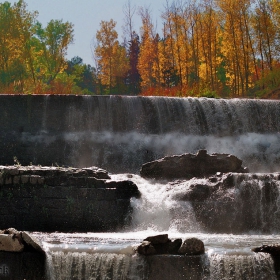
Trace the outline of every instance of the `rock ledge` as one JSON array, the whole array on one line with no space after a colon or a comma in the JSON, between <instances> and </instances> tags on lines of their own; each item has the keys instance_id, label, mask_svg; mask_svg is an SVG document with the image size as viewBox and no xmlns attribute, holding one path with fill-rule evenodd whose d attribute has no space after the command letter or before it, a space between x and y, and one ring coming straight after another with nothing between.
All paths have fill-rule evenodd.
<instances>
[{"instance_id":1,"label":"rock ledge","mask_svg":"<svg viewBox=\"0 0 280 280\"><path fill-rule=\"evenodd\" d=\"M217 172L226 173L230 172L243 173L247 173L249 169L242 167L242 160L238 159L236 156L227 154L216 154L216 153L209 155L206 150L201 150L196 154L190 154L186 153L181 155L168 156L158 160L146 163L142 167L140 171L140 175L145 178L157 179L160 180L189 179L193 177L203 177L216 174Z\"/></svg>"}]
</instances>

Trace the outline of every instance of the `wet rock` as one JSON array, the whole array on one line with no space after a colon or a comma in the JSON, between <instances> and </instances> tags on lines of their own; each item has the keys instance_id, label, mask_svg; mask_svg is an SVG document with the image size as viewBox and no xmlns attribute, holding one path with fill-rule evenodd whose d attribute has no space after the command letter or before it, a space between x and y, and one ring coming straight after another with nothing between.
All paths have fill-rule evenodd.
<instances>
[{"instance_id":1,"label":"wet rock","mask_svg":"<svg viewBox=\"0 0 280 280\"><path fill-rule=\"evenodd\" d=\"M13 252L22 252L24 249L24 245L22 241L21 233L14 229L14 228L10 228L5 230L0 231L0 251Z\"/></svg>"},{"instance_id":2,"label":"wet rock","mask_svg":"<svg viewBox=\"0 0 280 280\"><path fill-rule=\"evenodd\" d=\"M2 178L6 180L6 184L12 184L14 176L21 174L20 175L21 182L16 182L25 184L30 182L32 184L42 184L50 182L52 177L59 178L56 182L63 183L67 183L68 178L82 178L93 177L97 179L103 180L110 179L108 171L94 166L86 168L59 167L43 166L36 166L32 165L28 166L21 166L17 167L13 166L0 166L1 179ZM44 181L46 178L46 182Z\"/></svg>"},{"instance_id":3,"label":"wet rock","mask_svg":"<svg viewBox=\"0 0 280 280\"><path fill-rule=\"evenodd\" d=\"M187 238L182 244L179 250L178 249L179 254L186 255L196 255L203 254L205 253L205 249L204 244L200 239L194 238Z\"/></svg>"},{"instance_id":4,"label":"wet rock","mask_svg":"<svg viewBox=\"0 0 280 280\"><path fill-rule=\"evenodd\" d=\"M248 172L248 169L242 167L242 161L233 155L225 154L216 154L209 155L206 150L201 150L196 154L188 154L176 155L167 157L154 161L146 163L141 167L140 174L142 177L149 178L164 180L185 179L189 179L193 177L203 177L213 175L219 172L220 174L224 173L233 172L243 173Z\"/></svg>"},{"instance_id":5,"label":"wet rock","mask_svg":"<svg viewBox=\"0 0 280 280\"><path fill-rule=\"evenodd\" d=\"M14 228L7 228L9 229L0 230L0 234L6 234L17 235L21 232L18 231Z\"/></svg>"},{"instance_id":6,"label":"wet rock","mask_svg":"<svg viewBox=\"0 0 280 280\"><path fill-rule=\"evenodd\" d=\"M83 168L82 170L86 171L88 176L92 176L98 179L110 179L110 177L108 173L109 172L105 170L94 166L93 167Z\"/></svg>"},{"instance_id":7,"label":"wet rock","mask_svg":"<svg viewBox=\"0 0 280 280\"><path fill-rule=\"evenodd\" d=\"M150 241L144 241L137 247L137 251L139 254L146 255L152 255L156 254L156 250Z\"/></svg>"},{"instance_id":8,"label":"wet rock","mask_svg":"<svg viewBox=\"0 0 280 280\"><path fill-rule=\"evenodd\" d=\"M28 233L24 231L20 233L22 237L23 243L25 243L25 247L26 249L30 249L39 252L44 252L44 251L39 242L36 238L33 237Z\"/></svg>"},{"instance_id":9,"label":"wet rock","mask_svg":"<svg viewBox=\"0 0 280 280\"><path fill-rule=\"evenodd\" d=\"M19 239L13 237L13 235L0 234L0 251L13 252L22 252L24 248L24 245L21 243L20 243Z\"/></svg>"},{"instance_id":10,"label":"wet rock","mask_svg":"<svg viewBox=\"0 0 280 280\"><path fill-rule=\"evenodd\" d=\"M129 199L132 197L140 198L141 195L136 184L129 180L125 180L123 181L113 181L105 182L106 189L107 188L117 189L116 190L116 197L119 199Z\"/></svg>"},{"instance_id":11,"label":"wet rock","mask_svg":"<svg viewBox=\"0 0 280 280\"><path fill-rule=\"evenodd\" d=\"M226 233L242 234L251 231L260 231L264 234L272 234L280 231L280 217L277 211L279 207L279 180L278 173L266 174L255 174L225 173L220 176L214 175L209 178L193 178L189 180L180 180L169 182L167 189L172 200L185 202L191 206L193 216L196 222L194 224L199 230L211 233ZM183 221L180 225L180 231L188 228L188 224ZM176 217L176 210L172 209L171 216Z\"/></svg>"},{"instance_id":12,"label":"wet rock","mask_svg":"<svg viewBox=\"0 0 280 280\"><path fill-rule=\"evenodd\" d=\"M140 198L140 192L135 184L128 179L113 181L105 170L96 167L80 168L44 166L19 166L16 168L13 166L0 166L0 186L1 190L0 201L0 208L1 222L2 226L8 224L20 230L33 231L115 231L131 222L132 208L129 200L133 197Z\"/></svg>"},{"instance_id":13,"label":"wet rock","mask_svg":"<svg viewBox=\"0 0 280 280\"><path fill-rule=\"evenodd\" d=\"M280 244L274 244L270 245L263 245L259 247L254 248L251 250L257 253L261 252L266 253L268 253L272 255L272 256L276 256L279 257L280 255Z\"/></svg>"},{"instance_id":14,"label":"wet rock","mask_svg":"<svg viewBox=\"0 0 280 280\"><path fill-rule=\"evenodd\" d=\"M209 185L203 184L199 184L199 183L197 184L192 184L190 187L190 189L188 195L189 200L194 201L201 201L206 199L210 196L211 192L211 188Z\"/></svg>"},{"instance_id":15,"label":"wet rock","mask_svg":"<svg viewBox=\"0 0 280 280\"><path fill-rule=\"evenodd\" d=\"M176 239L168 243L168 253L171 254L178 254L179 248L181 247L182 243L182 239Z\"/></svg>"},{"instance_id":16,"label":"wet rock","mask_svg":"<svg viewBox=\"0 0 280 280\"><path fill-rule=\"evenodd\" d=\"M161 235L151 236L146 238L145 240L144 238L144 241L148 241L152 243L153 245L156 244L163 244L171 241L170 240L168 237L168 234L163 234Z\"/></svg>"},{"instance_id":17,"label":"wet rock","mask_svg":"<svg viewBox=\"0 0 280 280\"><path fill-rule=\"evenodd\" d=\"M13 228L8 228L10 229L0 230L0 251L13 252L31 251L44 252L43 248L41 246L37 240L28 233L24 231L17 231L17 230Z\"/></svg>"},{"instance_id":18,"label":"wet rock","mask_svg":"<svg viewBox=\"0 0 280 280\"><path fill-rule=\"evenodd\" d=\"M146 238L142 243L142 244L138 246L137 251L140 254L146 255L165 254L178 254L178 251L182 243L182 239L176 239L172 241L168 238L168 234L164 234L160 235L152 236Z\"/></svg>"}]
</instances>

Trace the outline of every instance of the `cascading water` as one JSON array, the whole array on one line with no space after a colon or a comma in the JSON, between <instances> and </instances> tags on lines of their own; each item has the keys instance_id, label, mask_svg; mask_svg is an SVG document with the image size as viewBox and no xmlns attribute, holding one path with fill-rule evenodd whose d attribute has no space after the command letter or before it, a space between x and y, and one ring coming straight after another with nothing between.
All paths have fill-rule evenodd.
<instances>
[{"instance_id":1,"label":"cascading water","mask_svg":"<svg viewBox=\"0 0 280 280\"><path fill-rule=\"evenodd\" d=\"M275 272L273 259L268 254L251 252L251 249L260 245L273 243L280 238L277 213L280 186L277 182L279 174L256 174L252 175L234 174L234 189L222 194L216 202L223 205L216 208L208 201L201 202L197 211L191 202L179 200L182 196L186 194L194 183L203 184L207 179L192 179L181 184L159 183L147 181L138 175L124 174L122 175L112 175L112 179L120 180L128 177L138 185L142 197L131 201L134 211L132 224L121 233L101 233L71 234L55 233L45 236L39 235L44 242L48 254L50 271L50 279L145 279L153 280L162 279L208 279L212 280L221 279L277 279ZM206 255L202 256L193 264L188 261L184 263L179 256L179 261L167 256L168 261L162 258L151 261L134 253L133 248L148 236L161 233L168 233L171 238L199 237L205 243ZM224 205L222 200L225 196L232 201L232 205ZM199 219L199 214L206 212L208 220ZM265 196L270 197L271 201L264 201ZM160 274L164 262L166 267L164 271ZM273 185L271 192L267 189L269 185ZM275 234L264 234L268 230ZM249 197L243 193L249 190ZM178 268L186 268L182 271L178 271ZM240 234L230 234L236 232Z\"/></svg>"},{"instance_id":2,"label":"cascading water","mask_svg":"<svg viewBox=\"0 0 280 280\"><path fill-rule=\"evenodd\" d=\"M187 98L144 97L103 96L70 96L64 99L60 96L35 96L27 100L23 97L16 97L24 100L16 102L26 102L21 110L13 102L14 96L3 99L0 105L0 110L5 113L0 116L1 140L10 142L13 148L20 146L20 152L17 156L24 165L29 163L47 165L56 162L60 165L65 165L82 167L92 165L102 167L113 173L122 173L127 172L138 173L140 168L143 163L169 155L179 154L187 152L195 153L200 149L206 149L210 153L216 152L233 154L242 159L245 166L250 167L250 172L273 172L278 171L280 164L280 149L278 144L280 139L280 101L239 99L223 100L225 99ZM10 158L4 154L12 152L6 147L0 157L4 163ZM14 131L4 126L8 118L14 125ZM41 152L47 150L47 155ZM59 144L60 150L55 149ZM5 108L12 108L8 112Z\"/></svg>"},{"instance_id":3,"label":"cascading water","mask_svg":"<svg viewBox=\"0 0 280 280\"><path fill-rule=\"evenodd\" d=\"M272 172L277 171L280 164L279 134L280 124L278 118L280 111L280 103L275 101L233 100L216 100L189 98L161 98L120 97L116 98L98 99L99 108L94 108L93 122L86 135L81 131L77 134L65 134L66 139L74 145L73 151L82 149L79 144L92 141L92 160L99 159L94 164L105 168L112 172L138 172L143 163L168 155L180 154L185 152L194 153L201 149L206 149L210 153L216 152L233 154L243 159L245 165L249 166L255 172L261 171ZM94 102L90 109L96 106ZM75 115L74 111L71 115Z\"/></svg>"},{"instance_id":4,"label":"cascading water","mask_svg":"<svg viewBox=\"0 0 280 280\"><path fill-rule=\"evenodd\" d=\"M253 253L250 248L279 241L280 230L280 186L278 173L264 174L233 175L232 188L221 188L218 183L206 182L211 188L211 195L189 200L193 186L198 185L204 186L207 179L193 179L180 183L158 183L145 180L137 175L143 163L169 155L188 153L195 153L200 149L207 149L208 153L226 153L233 154L243 160L243 165L248 167L251 172L278 172L280 165L280 101L236 99L230 100L214 99L146 97L96 96L69 97L63 106L68 109L61 111L60 106L61 96L44 96L28 100L26 108L30 111L6 111L12 101L8 98L0 104L0 111L4 113L0 117L1 139L11 139L13 146L33 147L25 152L26 163L22 159L22 164L50 164L56 162L67 165L81 167L94 165L107 169L114 179L120 179L127 176L137 184L142 195L141 199L132 199L131 204L134 210L131 226L123 229L123 233L53 234L34 233L44 244L48 257L48 273L50 279L209 279L277 279L270 255ZM132 247L148 236L161 232L168 233L171 238L195 236L203 240L206 247L206 255L196 258L192 264L185 258L161 257L153 260L135 255ZM5 118L10 119L16 124L14 131L6 133ZM33 120L32 127L24 118L20 113ZM9 148L2 148L3 152L0 157L4 157ZM169 268L168 263L177 264L176 269ZM47 150L47 157L43 159L42 150ZM135 175L122 174L129 172Z\"/></svg>"}]
</instances>

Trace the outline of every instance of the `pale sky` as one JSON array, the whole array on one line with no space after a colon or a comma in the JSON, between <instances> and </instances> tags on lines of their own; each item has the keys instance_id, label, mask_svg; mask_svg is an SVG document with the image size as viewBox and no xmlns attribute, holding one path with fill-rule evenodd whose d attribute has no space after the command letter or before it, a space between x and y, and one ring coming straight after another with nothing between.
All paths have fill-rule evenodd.
<instances>
[{"instance_id":1,"label":"pale sky","mask_svg":"<svg viewBox=\"0 0 280 280\"><path fill-rule=\"evenodd\" d=\"M67 58L70 59L75 56L79 56L83 59L84 63L90 64L94 66L91 47L93 38L95 38L96 31L98 30L101 20L109 21L111 18L117 22L116 29L119 35L119 40L122 41L122 27L124 23L124 17L123 8L127 2L127 0L26 0L28 11L38 11L39 13L38 20L43 24L44 28L51 19L58 20L68 21L74 24L74 43L69 48ZM164 7L166 0L130 0L131 6L137 6L150 7L154 23L158 25L157 31L160 32L161 24L160 14ZM139 34L139 28L141 22L136 10L134 17L134 23L135 29ZM12 3L14 1L8 1Z\"/></svg>"}]
</instances>

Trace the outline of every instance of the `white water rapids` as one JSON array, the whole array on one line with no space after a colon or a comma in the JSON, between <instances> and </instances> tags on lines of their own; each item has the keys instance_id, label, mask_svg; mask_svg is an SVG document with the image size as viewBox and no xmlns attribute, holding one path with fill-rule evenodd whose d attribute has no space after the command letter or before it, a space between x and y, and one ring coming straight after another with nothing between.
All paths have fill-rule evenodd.
<instances>
[{"instance_id":1,"label":"white water rapids","mask_svg":"<svg viewBox=\"0 0 280 280\"><path fill-rule=\"evenodd\" d=\"M204 185L206 179L193 179L183 184L169 184L150 182L136 175L112 175L112 179L129 179L135 182L143 196L139 199L130 199L133 210L131 226L114 233L49 233L32 233L43 242L48 256L48 274L50 280L69 279L125 279L138 280L189 279L202 280L276 279L272 258L268 254L252 253L251 248L265 244L278 243L280 236L280 199L279 174L257 175L252 174L244 179L235 178L236 186L219 192L219 186L209 186L217 188L217 197L193 202L182 198L192 183ZM103 168L114 174L129 172L137 174L144 163L170 155L186 153L195 153L200 149L207 149L208 153L229 153L239 157L251 172L279 172L280 164L280 102L268 100L187 98L102 96L61 97L54 96L35 97L26 101L17 98L7 97L0 105L2 121L0 123L2 142L12 143L12 147L25 147L19 155L25 154L23 160L37 164L50 164L56 162L60 164L79 167L96 166ZM152 259L139 257L132 249L146 237L161 233L168 233L170 238L199 237L206 245L206 255L197 258L177 257L166 260L164 256ZM8 159L12 157L6 147L1 149ZM17 106L24 101L26 105L20 111ZM13 120L12 131L7 121ZM47 150L45 159L42 152Z\"/></svg>"},{"instance_id":2,"label":"white water rapids","mask_svg":"<svg viewBox=\"0 0 280 280\"><path fill-rule=\"evenodd\" d=\"M276 279L273 261L269 254L252 252L252 248L267 244L275 243L280 239L280 235L276 234L265 235L252 232L245 234L219 234L202 232L190 203L175 200L178 194L185 191L186 186L176 185L172 188L170 184L150 182L137 175L127 174L110 176L115 180L130 179L136 183L142 195L140 199L132 199L131 203L134 211L131 227L127 228L122 232L108 233L54 233L46 234L33 232L34 236L41 240L48 256L48 274L49 280L84 279L98 279L102 280L117 279L129 279L133 280L150 279L148 269L149 265L144 257L135 254L134 249L145 237L162 233L168 233L170 239L196 237L205 242L206 254L200 258L201 264L199 278L186 277L181 279L226 280L235 279L261 279L265 280ZM169 272L171 276L175 273L174 269ZM204 179L195 179L201 183ZM170 264L175 260L170 259ZM195 271L194 277L198 277Z\"/></svg>"}]
</instances>

